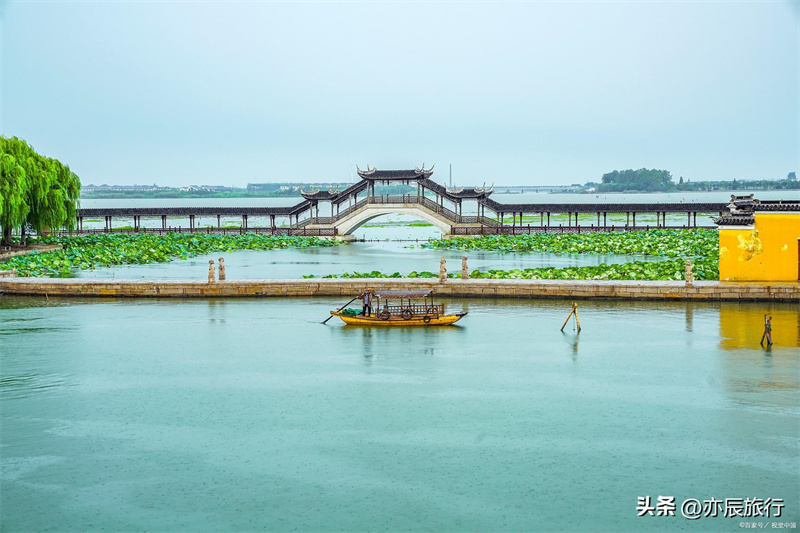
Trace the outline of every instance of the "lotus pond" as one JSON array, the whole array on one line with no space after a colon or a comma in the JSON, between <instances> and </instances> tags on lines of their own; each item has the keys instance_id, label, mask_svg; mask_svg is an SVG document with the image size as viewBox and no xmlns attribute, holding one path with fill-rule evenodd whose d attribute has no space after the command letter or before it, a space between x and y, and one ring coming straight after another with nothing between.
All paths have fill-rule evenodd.
<instances>
[{"instance_id":1,"label":"lotus pond","mask_svg":"<svg viewBox=\"0 0 800 533\"><path fill-rule=\"evenodd\" d=\"M657 230L622 233L540 234L426 241L423 237L422 244L386 241L348 244L311 237L294 237L253 234L231 235L199 234L113 234L44 239L49 243L62 244L63 250L17 257L0 264L0 269L16 269L20 276L151 278L203 278L208 267L207 261L225 253L230 279L322 277L437 277L440 257L447 259L450 272L460 272L461 257L467 255L472 278L575 279L682 279L685 259L692 259L696 280L718 279L717 235L714 230ZM403 230L412 233L430 231L425 227L410 227Z\"/></svg>"}]
</instances>

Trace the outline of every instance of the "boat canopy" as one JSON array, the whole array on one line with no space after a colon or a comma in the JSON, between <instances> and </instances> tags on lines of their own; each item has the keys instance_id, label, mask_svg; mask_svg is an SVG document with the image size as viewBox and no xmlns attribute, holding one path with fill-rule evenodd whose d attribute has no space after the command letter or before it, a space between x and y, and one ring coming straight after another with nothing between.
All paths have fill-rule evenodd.
<instances>
[{"instance_id":1,"label":"boat canopy","mask_svg":"<svg viewBox=\"0 0 800 533\"><path fill-rule=\"evenodd\" d=\"M411 299L416 298L424 298L428 296L432 293L432 290L418 290L414 291L408 290L386 290L382 291L378 291L374 294L379 298L384 299L394 299L407 298Z\"/></svg>"}]
</instances>

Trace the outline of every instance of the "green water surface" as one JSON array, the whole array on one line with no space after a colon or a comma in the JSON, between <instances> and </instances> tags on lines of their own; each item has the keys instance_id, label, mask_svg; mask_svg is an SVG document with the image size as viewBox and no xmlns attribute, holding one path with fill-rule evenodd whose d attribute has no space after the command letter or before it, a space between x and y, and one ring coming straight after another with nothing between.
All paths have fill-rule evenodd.
<instances>
[{"instance_id":1,"label":"green water surface","mask_svg":"<svg viewBox=\"0 0 800 533\"><path fill-rule=\"evenodd\" d=\"M580 303L581 333L571 324L559 331L570 307L566 301L451 300L449 309L470 311L456 328L347 328L336 319L319 324L340 301L328 299L166 300L47 300L0 296L1 527L5 531L740 531L741 518L705 517L690 521L679 515L685 499L782 498L786 504L781 518L755 522L798 522L800 491L800 354L796 346L759 347L759 323L744 342L732 341L722 320L740 313L796 313L796 305L678 304L592 301ZM678 516L637 516L637 497L675 496Z\"/></svg>"}]
</instances>

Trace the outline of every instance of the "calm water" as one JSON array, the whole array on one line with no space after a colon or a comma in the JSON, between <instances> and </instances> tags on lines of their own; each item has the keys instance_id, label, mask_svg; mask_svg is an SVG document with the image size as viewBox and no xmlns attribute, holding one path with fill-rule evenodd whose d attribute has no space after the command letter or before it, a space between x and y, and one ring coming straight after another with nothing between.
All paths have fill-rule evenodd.
<instances>
[{"instance_id":1,"label":"calm water","mask_svg":"<svg viewBox=\"0 0 800 533\"><path fill-rule=\"evenodd\" d=\"M740 518L704 517L692 522L680 516L680 504L688 498L783 498L787 506L778 522L798 522L800 454L800 329L796 305L581 302L582 333L558 331L569 310L566 301L453 300L450 309L470 311L459 327L374 329L319 323L340 300L325 299L163 301L32 299L0 296L1 520L3 531L738 531ZM636 517L637 496L675 496L679 508L676 517ZM773 315L775 346L768 352L758 346L765 311Z\"/></svg>"}]
</instances>

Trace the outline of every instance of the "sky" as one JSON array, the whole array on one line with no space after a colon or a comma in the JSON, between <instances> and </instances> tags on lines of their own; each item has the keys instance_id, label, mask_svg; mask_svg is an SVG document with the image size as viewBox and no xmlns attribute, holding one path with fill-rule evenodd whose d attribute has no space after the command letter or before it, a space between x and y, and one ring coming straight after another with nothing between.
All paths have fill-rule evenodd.
<instances>
[{"instance_id":1,"label":"sky","mask_svg":"<svg viewBox=\"0 0 800 533\"><path fill-rule=\"evenodd\" d=\"M0 1L0 134L25 139L40 153L66 162L85 184L231 185L267 182L349 182L359 168L402 169L435 165L434 180L447 182L451 164L455 185L586 183L614 170L649 168L669 170L676 180L783 179L800 164L800 0L720 1L396 2Z\"/></svg>"}]
</instances>

